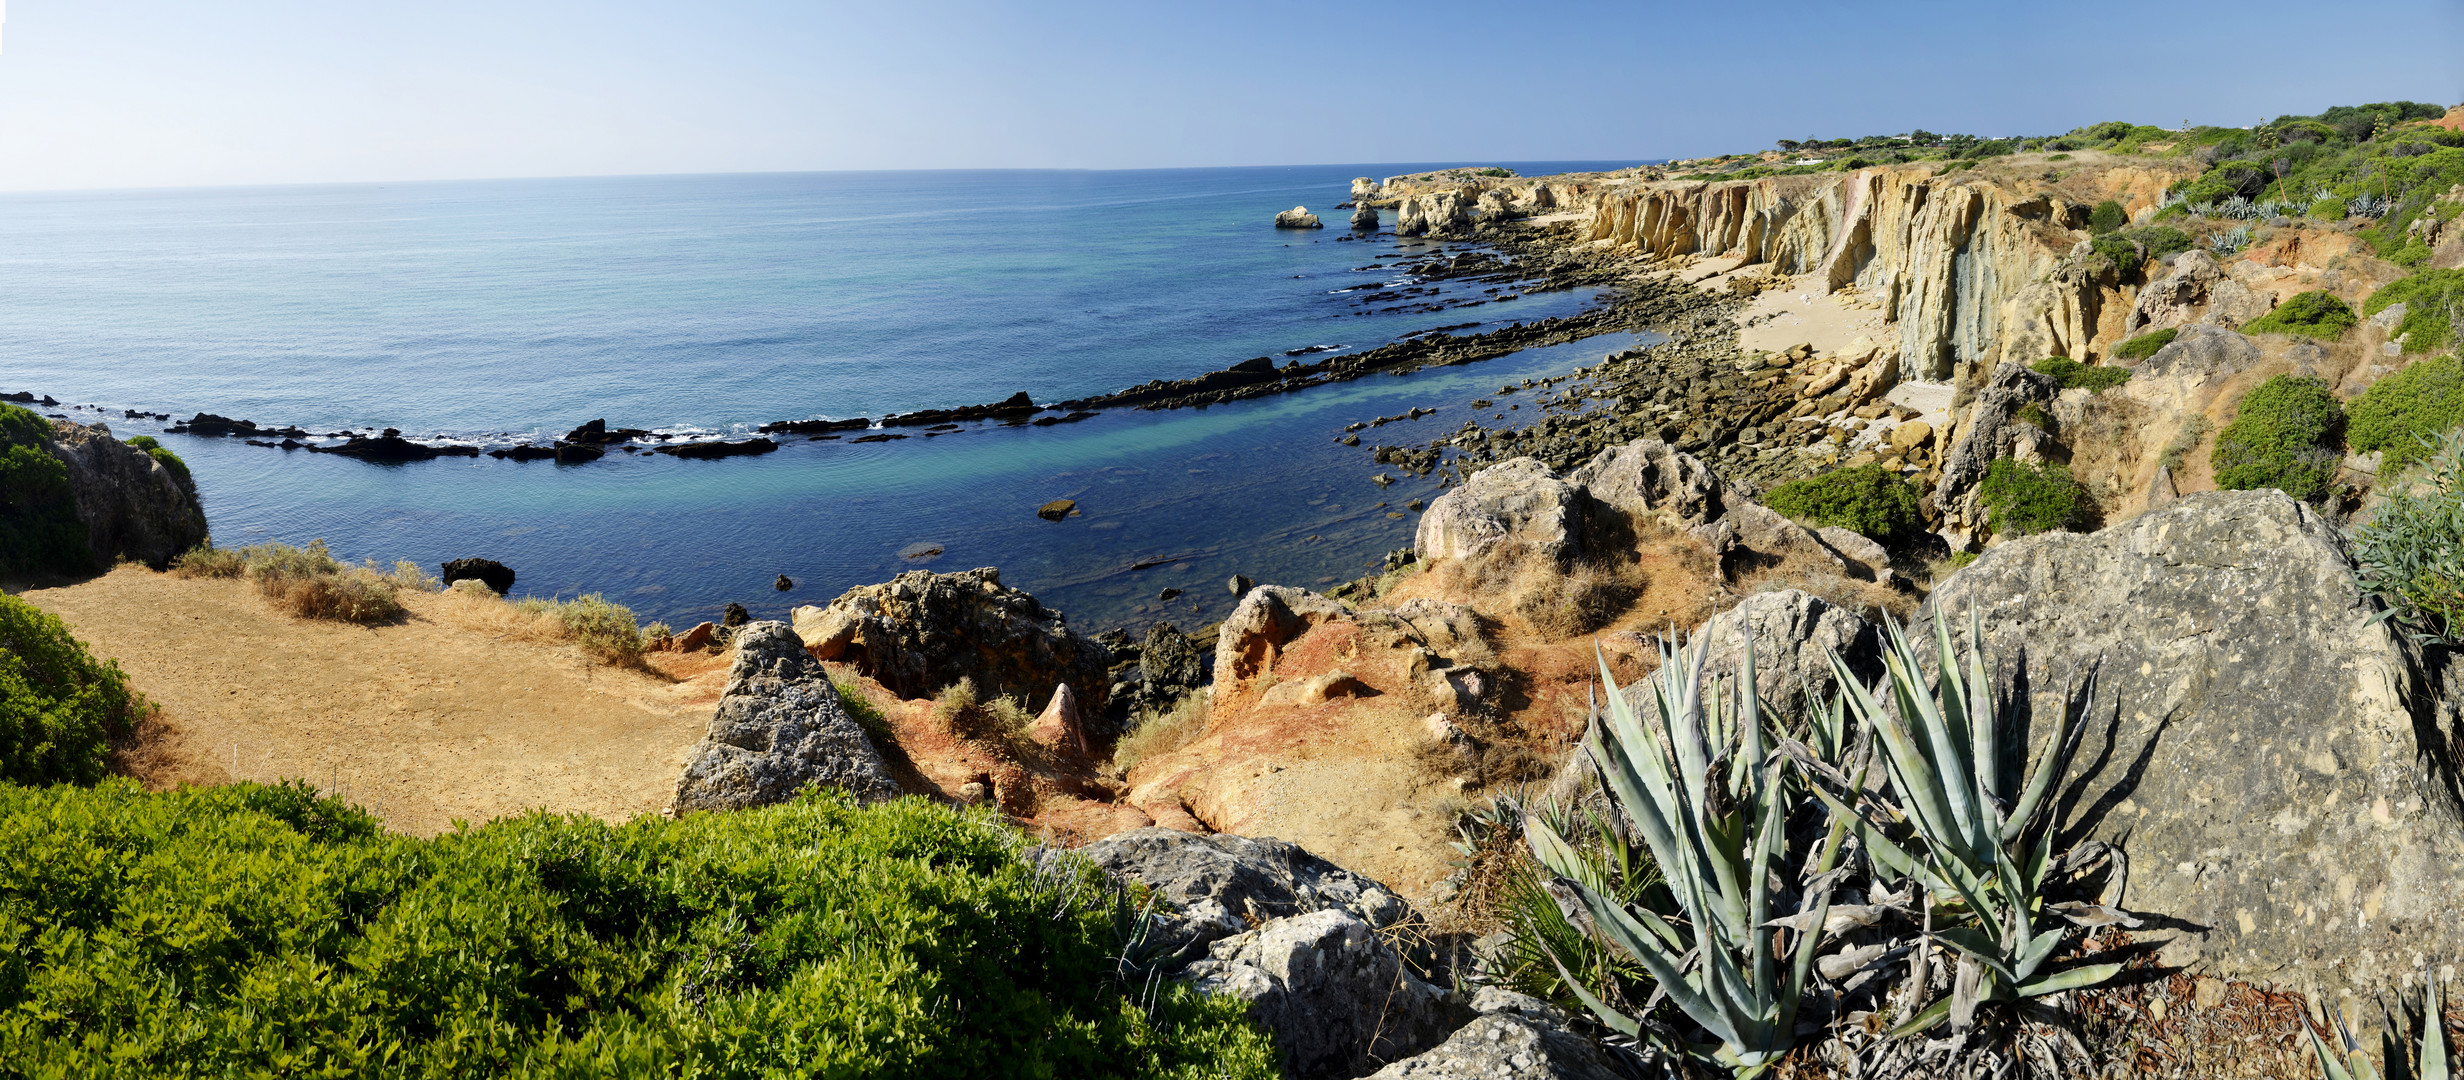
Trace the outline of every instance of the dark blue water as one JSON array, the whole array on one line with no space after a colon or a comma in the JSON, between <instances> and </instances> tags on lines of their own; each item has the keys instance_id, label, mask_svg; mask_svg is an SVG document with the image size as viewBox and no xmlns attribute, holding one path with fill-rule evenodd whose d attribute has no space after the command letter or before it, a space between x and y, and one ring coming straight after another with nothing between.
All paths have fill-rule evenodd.
<instances>
[{"instance_id":1,"label":"dark blue water","mask_svg":"<svg viewBox=\"0 0 2464 1080\"><path fill-rule=\"evenodd\" d=\"M116 411L211 412L315 430L394 425L409 434L482 440L554 435L585 419L672 431L737 432L769 420L864 415L992 401L1024 389L1042 402L1099 393L1317 344L1362 349L1440 324L1525 321L1589 307L1589 293L1535 293L1509 303L1431 313L1374 311L1340 288L1398 276L1370 270L1377 255L1442 247L1390 236L1339 242L1349 178L1411 169L1408 165L1130 172L940 172L599 179L0 196L0 390L30 389L102 408L120 435L160 430ZM184 436L162 436L194 469L219 543L326 538L340 555L426 562L479 554L517 567L520 593L604 592L650 618L694 622L731 599L773 614L909 568L993 565L1087 627L1220 617L1230 574L1312 585L1350 578L1412 535L1406 501L1435 494L1420 480L1377 488L1367 450L1333 443L1343 424L1422 405L1441 412L1370 436L1424 441L1464 423L1468 401L1506 381L1561 372L1623 342L1601 339L1497 360L1200 411L1112 413L1077 425L1022 429L975 425L947 437L868 445L795 441L767 457L704 462L622 455L584 466L458 459L389 466ZM1339 227L1302 233L1267 228L1274 211L1304 202ZM1082 516L1049 524L1032 511L1063 496L1080 500ZM900 557L919 543L944 549L927 560ZM1526 174L1594 165L1520 165Z\"/></svg>"}]
</instances>

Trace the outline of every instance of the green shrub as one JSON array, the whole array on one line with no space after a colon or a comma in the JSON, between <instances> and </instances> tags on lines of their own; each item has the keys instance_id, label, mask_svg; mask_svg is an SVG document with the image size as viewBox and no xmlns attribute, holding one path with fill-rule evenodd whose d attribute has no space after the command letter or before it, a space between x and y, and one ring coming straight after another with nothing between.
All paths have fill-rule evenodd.
<instances>
[{"instance_id":1,"label":"green shrub","mask_svg":"<svg viewBox=\"0 0 2464 1080\"><path fill-rule=\"evenodd\" d=\"M191 481L191 474L184 461L171 451L161 446L158 440L151 436L139 435L123 440L127 445L145 452L183 481Z\"/></svg>"},{"instance_id":2,"label":"green shrub","mask_svg":"<svg viewBox=\"0 0 2464 1080\"><path fill-rule=\"evenodd\" d=\"M0 403L0 574L17 575L79 574L95 570L87 528L76 514L65 464L47 449L53 426L32 411Z\"/></svg>"},{"instance_id":3,"label":"green shrub","mask_svg":"<svg viewBox=\"0 0 2464 1080\"><path fill-rule=\"evenodd\" d=\"M1790 481L1771 490L1763 502L1783 515L1813 523L1817 527L1840 526L1885 543L1922 531L1917 492L1904 478L1877 462Z\"/></svg>"},{"instance_id":4,"label":"green shrub","mask_svg":"<svg viewBox=\"0 0 2464 1080\"><path fill-rule=\"evenodd\" d=\"M2246 325L2244 331L2250 333L2275 333L2301 335L2324 340L2333 340L2359 323L2359 318L2344 301L2325 291L2313 290L2295 295L2272 311Z\"/></svg>"},{"instance_id":5,"label":"green shrub","mask_svg":"<svg viewBox=\"0 0 2464 1080\"><path fill-rule=\"evenodd\" d=\"M2210 457L2219 489L2244 490L2273 487L2301 499L2314 499L2326 493L2342 457L2336 450L2346 421L2341 405L2322 378L2278 375L2252 390L2242 401L2236 418L2220 433Z\"/></svg>"},{"instance_id":6,"label":"green shrub","mask_svg":"<svg viewBox=\"0 0 2464 1080\"><path fill-rule=\"evenodd\" d=\"M2416 634L2464 642L2464 436L2452 432L2440 437L2418 473L2380 482L2384 498L2369 520L2353 531L2353 552L2363 588L2385 599L2399 621Z\"/></svg>"},{"instance_id":7,"label":"green shrub","mask_svg":"<svg viewBox=\"0 0 2464 1080\"><path fill-rule=\"evenodd\" d=\"M606 662L619 664L637 661L648 644L629 607L607 601L601 593L590 593L569 601L528 597L511 604L519 610L552 617L561 627L566 637L588 653Z\"/></svg>"},{"instance_id":8,"label":"green shrub","mask_svg":"<svg viewBox=\"0 0 2464 1080\"><path fill-rule=\"evenodd\" d=\"M2422 355L2437 351L2455 341L2454 326L2458 310L2464 310L2464 269L2423 271L2380 288L2365 301L2363 312L2374 316L2397 303L2405 303L2408 312L2390 336L2403 336L2405 351Z\"/></svg>"},{"instance_id":9,"label":"green shrub","mask_svg":"<svg viewBox=\"0 0 2464 1080\"><path fill-rule=\"evenodd\" d=\"M2096 236L2091 243L2092 251L2110 262L2119 274L2126 276L2136 273L2146 260L2146 256L2140 247L2123 236L2110 234Z\"/></svg>"},{"instance_id":10,"label":"green shrub","mask_svg":"<svg viewBox=\"0 0 2464 1080\"><path fill-rule=\"evenodd\" d=\"M2021 407L2015 414L2014 418L2019 421L2036 427L2048 433L2057 433L2057 423L2052 415L2039 404L2030 402Z\"/></svg>"},{"instance_id":11,"label":"green shrub","mask_svg":"<svg viewBox=\"0 0 2464 1080\"><path fill-rule=\"evenodd\" d=\"M2394 469L2419 459L2425 451L2425 440L2464 423L2464 363L2452 355L2416 362L2375 383L2348 407L2346 442L2356 452L2384 451L2380 475L2391 476Z\"/></svg>"},{"instance_id":12,"label":"green shrub","mask_svg":"<svg viewBox=\"0 0 2464 1080\"><path fill-rule=\"evenodd\" d=\"M2129 231L2121 235L2141 245L2149 259L2157 259L2191 250L2195 245L2194 239L2185 231L2175 228L2163 226L2153 226Z\"/></svg>"},{"instance_id":13,"label":"green shrub","mask_svg":"<svg viewBox=\"0 0 2464 1080\"><path fill-rule=\"evenodd\" d=\"M210 541L176 557L171 563L171 574L184 578L234 578L242 576L246 570L246 558L241 550L214 547Z\"/></svg>"},{"instance_id":14,"label":"green shrub","mask_svg":"<svg viewBox=\"0 0 2464 1080\"><path fill-rule=\"evenodd\" d=\"M1979 489L1980 500L1988 512L1988 520L1997 534L2021 536L2060 529L2071 529L2082 523L2088 505L2083 492L2064 464L2048 462L2024 463L2012 458L2000 458L1991 463Z\"/></svg>"},{"instance_id":15,"label":"green shrub","mask_svg":"<svg viewBox=\"0 0 2464 1080\"><path fill-rule=\"evenodd\" d=\"M143 707L142 699L128 690L116 662L95 660L59 619L14 597L0 594L0 779L14 784L93 783L104 776L111 738L125 732ZM5 908L0 908L0 935L5 935Z\"/></svg>"},{"instance_id":16,"label":"green shrub","mask_svg":"<svg viewBox=\"0 0 2464 1080\"><path fill-rule=\"evenodd\" d=\"M371 816L295 783L273 788L244 784L150 795L120 780L92 788L0 788L0 934L0 1069L17 1076L866 1076L1274 1077L1273 1049L1232 998L1205 999L1178 981L1149 986L1135 964L1128 898L1085 864L1025 858L1027 839L991 816L907 800L861 809L834 795L809 795L781 806L624 823L536 814L420 839L385 833Z\"/></svg>"},{"instance_id":17,"label":"green shrub","mask_svg":"<svg viewBox=\"0 0 2464 1080\"><path fill-rule=\"evenodd\" d=\"M2055 377L2065 389L2087 389L2091 391L2100 391L2120 385L2130 378L2130 371L2122 367L2090 365L2065 357L2052 357L2032 365L2032 370Z\"/></svg>"},{"instance_id":18,"label":"green shrub","mask_svg":"<svg viewBox=\"0 0 2464 1080\"><path fill-rule=\"evenodd\" d=\"M2344 199L2329 197L2315 202L2308 208L2306 215L2314 220L2325 221L2341 221L2347 216L2347 203Z\"/></svg>"},{"instance_id":19,"label":"green shrub","mask_svg":"<svg viewBox=\"0 0 2464 1080\"><path fill-rule=\"evenodd\" d=\"M2105 200L2096 204L2091 213L2090 226L2092 232L2098 234L2112 233L2127 225L2129 218L2127 213L2119 203L2113 200Z\"/></svg>"},{"instance_id":20,"label":"green shrub","mask_svg":"<svg viewBox=\"0 0 2464 1080\"><path fill-rule=\"evenodd\" d=\"M2146 360L2178 337L2178 329L2166 328L2125 340L2113 350L2113 355L2118 358L2134 360Z\"/></svg>"}]
</instances>

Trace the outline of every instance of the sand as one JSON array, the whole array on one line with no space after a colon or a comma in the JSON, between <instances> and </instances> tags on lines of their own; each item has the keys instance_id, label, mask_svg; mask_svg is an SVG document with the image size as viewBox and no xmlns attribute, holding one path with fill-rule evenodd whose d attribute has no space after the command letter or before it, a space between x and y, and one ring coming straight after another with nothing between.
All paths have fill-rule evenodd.
<instances>
[{"instance_id":1,"label":"sand","mask_svg":"<svg viewBox=\"0 0 2464 1080\"><path fill-rule=\"evenodd\" d=\"M118 660L134 687L161 707L162 723L137 751L138 775L155 785L300 778L376 811L393 829L421 835L534 809L620 820L668 807L688 749L704 733L723 673L715 660L668 661L676 673L607 667L569 646L508 638L460 626L446 610L453 597L412 595L406 619L376 628L300 619L277 610L238 580L186 579L125 567L75 586L26 591L21 598L61 617L93 653Z\"/></svg>"}]
</instances>

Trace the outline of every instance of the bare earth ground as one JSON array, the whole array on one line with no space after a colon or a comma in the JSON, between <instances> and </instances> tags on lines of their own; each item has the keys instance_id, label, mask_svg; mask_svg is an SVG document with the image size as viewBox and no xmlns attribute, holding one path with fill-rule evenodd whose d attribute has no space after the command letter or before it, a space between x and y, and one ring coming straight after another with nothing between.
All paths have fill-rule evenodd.
<instances>
[{"instance_id":1,"label":"bare earth ground","mask_svg":"<svg viewBox=\"0 0 2464 1080\"><path fill-rule=\"evenodd\" d=\"M451 621L453 596L407 595L408 616L395 624L369 627L297 618L277 610L241 580L187 579L127 566L82 584L24 592L21 598L62 618L96 655L118 659L133 685L161 708L161 722L133 753L134 772L154 786L302 778L377 812L396 830L423 835L536 808L620 820L668 807L688 749L704 734L724 673L724 662L659 656L657 662L682 663L674 673L605 667L572 648L492 634Z\"/></svg>"}]
</instances>

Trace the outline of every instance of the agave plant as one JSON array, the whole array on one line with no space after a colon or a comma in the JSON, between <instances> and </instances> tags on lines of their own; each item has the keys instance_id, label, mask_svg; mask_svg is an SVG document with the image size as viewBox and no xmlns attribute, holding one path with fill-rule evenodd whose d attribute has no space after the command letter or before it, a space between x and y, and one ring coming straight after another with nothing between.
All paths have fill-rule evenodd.
<instances>
[{"instance_id":1,"label":"agave plant","mask_svg":"<svg viewBox=\"0 0 2464 1080\"><path fill-rule=\"evenodd\" d=\"M2244 225L2227 232L2216 234L2209 238L2210 247L2217 255L2228 255L2238 252L2247 246L2251 238L2250 226Z\"/></svg>"},{"instance_id":2,"label":"agave plant","mask_svg":"<svg viewBox=\"0 0 2464 1080\"><path fill-rule=\"evenodd\" d=\"M1538 816L1526 816L1526 837L1537 861L1563 880L1598 933L1648 970L1670 1002L1713 1040L1685 1049L1750 1077L1778 1061L1793 1043L1796 1013L1829 907L1828 884L1807 889L1797 913L1812 915L1786 958L1773 920L1788 859L1786 826L1797 786L1786 782L1783 759L1771 754L1763 731L1750 636L1738 677L1706 697L1702 680L1710 641L1661 641L1661 666L1651 680L1658 721L1647 726L1600 661L1606 708L1596 700L1586 746L1611 799L1631 818L1663 875L1669 901L1663 909L1621 902L1584 878L1585 863L1562 835ZM1569 973L1565 981L1604 1025L1632 1037L1646 1038L1643 1022L1596 998Z\"/></svg>"},{"instance_id":3,"label":"agave plant","mask_svg":"<svg viewBox=\"0 0 2464 1080\"><path fill-rule=\"evenodd\" d=\"M2189 205L2187 209L2189 214L2194 218L2206 218L2216 216L2219 207L2214 201L2204 201L2199 203Z\"/></svg>"},{"instance_id":4,"label":"agave plant","mask_svg":"<svg viewBox=\"0 0 2464 1080\"><path fill-rule=\"evenodd\" d=\"M2378 1080L2378 1074L2361 1046L2344 1024L2342 1016L2333 1009L2328 1009L2342 1053L2340 1060L2307 1024L2302 1025L2316 1053L2324 1080ZM2415 1076L2420 1080L2448 1080L2450 1074L2437 977L2433 971L2427 982L2422 1032L2420 1038Z\"/></svg>"},{"instance_id":5,"label":"agave plant","mask_svg":"<svg viewBox=\"0 0 2464 1080\"><path fill-rule=\"evenodd\" d=\"M1978 617L1972 608L1964 673L1946 619L1935 618L1937 680L1928 688L1916 648L1897 624L1888 624L1884 682L1868 690L1835 654L1830 659L1849 708L1877 737L1898 808L1922 845L1921 858L1886 835L1884 825L1846 804L1860 789L1842 784L1840 794L1814 788L1839 818L1852 822L1865 849L1884 872L1917 879L1935 898L1953 898L1971 923L1934 930L1931 936L1963 957L1953 994L1919 1011L1895 1033L1914 1034L1949 1017L1964 1028L1979 1001L2024 999L2099 984L2120 971L2119 964L2086 965L2053 972L2046 967L2070 932L2065 917L2091 922L2127 921L2120 913L2085 903L2048 911L2041 890L2055 864L2050 824L2041 820L2051 791L2064 771L2093 681L2047 739L2032 773L2026 773L2018 742L2004 745L2005 729L2016 730L2024 706L1996 695ZM1878 696L1887 684L1890 708Z\"/></svg>"},{"instance_id":6,"label":"agave plant","mask_svg":"<svg viewBox=\"0 0 2464 1080\"><path fill-rule=\"evenodd\" d=\"M2215 207L2214 216L2228 219L2245 220L2256 216L2257 206L2244 196L2234 195L2224 200Z\"/></svg>"},{"instance_id":7,"label":"agave plant","mask_svg":"<svg viewBox=\"0 0 2464 1080\"><path fill-rule=\"evenodd\" d=\"M2353 217L2382 218L2386 215L2389 205L2388 200L2380 196L2366 193L2347 200L2347 214Z\"/></svg>"}]
</instances>

